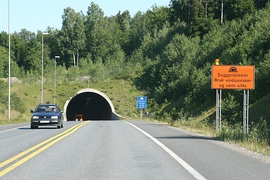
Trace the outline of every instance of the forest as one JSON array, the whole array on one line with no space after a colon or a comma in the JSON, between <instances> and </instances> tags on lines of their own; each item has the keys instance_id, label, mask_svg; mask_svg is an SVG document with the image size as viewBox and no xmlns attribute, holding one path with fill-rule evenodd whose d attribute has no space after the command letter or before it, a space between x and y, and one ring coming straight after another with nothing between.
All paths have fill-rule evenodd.
<instances>
[{"instance_id":1,"label":"forest","mask_svg":"<svg viewBox=\"0 0 270 180\"><path fill-rule=\"evenodd\" d=\"M87 12L77 12L70 7L64 8L62 18L62 29L56 29L48 26L46 35L42 30L35 33L31 32L26 29L11 34L11 76L20 78L33 77L39 78L42 70L40 65L42 53L41 48L44 43L44 70L46 74L53 73L55 60L57 64L57 73L63 77L69 78L75 73L81 76L88 76L97 81L104 79L131 79L136 87L145 91L149 100L149 108L153 116L159 118L177 120L196 116L201 113L200 108L206 109L215 106L215 92L211 87L211 68L216 58L220 59L220 65L254 65L256 73L255 79L255 90L250 91L250 104L256 103L260 99L269 95L270 78L270 4L268 0L170 0L167 5L159 7L154 5L146 12L138 12L132 17L129 11L119 12L115 15L108 17L97 4L91 2L87 8ZM223 98L224 107L222 117L229 124L238 124L242 117L242 91L223 91ZM0 32L0 78L8 78L8 32ZM0 88L0 103L5 104L8 94ZM262 116L250 121L255 121L261 118L270 123L266 111ZM59 60L54 58L60 56Z\"/></svg>"}]
</instances>

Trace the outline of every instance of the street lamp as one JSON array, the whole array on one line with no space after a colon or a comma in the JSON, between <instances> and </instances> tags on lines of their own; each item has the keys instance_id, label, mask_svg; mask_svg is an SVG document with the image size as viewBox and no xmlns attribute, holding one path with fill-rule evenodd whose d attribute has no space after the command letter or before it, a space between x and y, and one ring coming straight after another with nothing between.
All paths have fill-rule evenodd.
<instances>
[{"instance_id":1,"label":"street lamp","mask_svg":"<svg viewBox=\"0 0 270 180\"><path fill-rule=\"evenodd\" d=\"M56 59L59 59L61 57L59 56L55 56L55 62L54 75L54 104L56 104Z\"/></svg>"},{"instance_id":2,"label":"street lamp","mask_svg":"<svg viewBox=\"0 0 270 180\"><path fill-rule=\"evenodd\" d=\"M43 98L44 100L43 95L44 95L43 88L44 90L43 86L44 82L43 84L43 76L44 72L43 68L44 70L43 59L43 38L44 40L43 36L46 35L50 34L47 32L46 32L43 32L42 35L42 72L41 87L41 103L43 103Z\"/></svg>"},{"instance_id":3,"label":"street lamp","mask_svg":"<svg viewBox=\"0 0 270 180\"><path fill-rule=\"evenodd\" d=\"M224 7L223 0L221 0L221 24L223 24L224 12Z\"/></svg>"},{"instance_id":4,"label":"street lamp","mask_svg":"<svg viewBox=\"0 0 270 180\"><path fill-rule=\"evenodd\" d=\"M8 0L8 48L9 46L8 51L8 69L9 67L8 73L9 71L8 76L8 120L10 120L11 103L11 77L10 78L11 74L11 44L10 29L10 0Z\"/></svg>"}]
</instances>

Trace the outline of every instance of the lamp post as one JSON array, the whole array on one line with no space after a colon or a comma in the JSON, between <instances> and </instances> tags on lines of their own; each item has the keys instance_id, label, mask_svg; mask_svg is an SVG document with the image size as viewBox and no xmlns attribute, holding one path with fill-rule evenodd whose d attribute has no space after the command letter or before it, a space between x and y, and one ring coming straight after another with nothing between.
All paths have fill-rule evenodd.
<instances>
[{"instance_id":1,"label":"lamp post","mask_svg":"<svg viewBox=\"0 0 270 180\"><path fill-rule=\"evenodd\" d=\"M43 93L44 89L43 87L44 81L43 83L44 66L43 63L44 65L43 60L43 53L44 55L43 51L43 47L44 45L43 41L44 37L43 36L46 35L50 34L47 32L43 32L42 34L42 71L41 86L41 103L43 103L44 95L44 91Z\"/></svg>"},{"instance_id":2,"label":"lamp post","mask_svg":"<svg viewBox=\"0 0 270 180\"><path fill-rule=\"evenodd\" d=\"M223 0L221 0L221 24L223 24L224 12L224 7Z\"/></svg>"},{"instance_id":3,"label":"lamp post","mask_svg":"<svg viewBox=\"0 0 270 180\"><path fill-rule=\"evenodd\" d=\"M60 56L55 56L55 62L54 75L54 104L56 104L56 60L60 58Z\"/></svg>"},{"instance_id":4,"label":"lamp post","mask_svg":"<svg viewBox=\"0 0 270 180\"><path fill-rule=\"evenodd\" d=\"M10 61L11 57L11 44L10 40L11 42L10 38L11 40L10 35L10 0L8 0L8 40L9 38L8 43L9 41L8 45L9 49L8 47L8 68L9 68L8 72L9 70L8 77L9 75L8 80L8 120L10 120L11 103L11 94L10 96L11 86L10 88L11 84L11 59Z\"/></svg>"}]
</instances>

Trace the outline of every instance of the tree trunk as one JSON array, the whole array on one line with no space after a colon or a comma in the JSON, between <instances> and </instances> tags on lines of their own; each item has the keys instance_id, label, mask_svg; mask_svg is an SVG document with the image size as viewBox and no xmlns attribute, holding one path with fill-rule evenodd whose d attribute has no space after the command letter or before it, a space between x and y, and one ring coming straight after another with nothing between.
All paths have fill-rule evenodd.
<instances>
[{"instance_id":1,"label":"tree trunk","mask_svg":"<svg viewBox=\"0 0 270 180\"><path fill-rule=\"evenodd\" d=\"M75 62L76 58L75 60L75 54L73 52L73 58L74 68L76 64L76 60Z\"/></svg>"},{"instance_id":2,"label":"tree trunk","mask_svg":"<svg viewBox=\"0 0 270 180\"><path fill-rule=\"evenodd\" d=\"M77 65L78 67L79 59L79 50L77 50Z\"/></svg>"}]
</instances>

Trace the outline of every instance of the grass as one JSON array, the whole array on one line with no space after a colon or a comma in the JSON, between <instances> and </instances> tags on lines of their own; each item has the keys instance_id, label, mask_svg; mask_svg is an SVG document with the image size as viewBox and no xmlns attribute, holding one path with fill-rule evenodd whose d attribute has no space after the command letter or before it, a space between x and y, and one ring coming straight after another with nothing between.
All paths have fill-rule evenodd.
<instances>
[{"instance_id":1,"label":"grass","mask_svg":"<svg viewBox=\"0 0 270 180\"><path fill-rule=\"evenodd\" d=\"M95 89L103 93L111 100L113 104L117 114L130 119L139 119L139 113L136 107L136 100L137 96L144 95L144 92L137 90L133 85L131 80L104 80L106 81L95 82L91 82L87 83L83 81L67 82L59 83L57 86L57 92L56 90L57 99L56 103L63 109L65 102L75 96L78 91L82 89L89 88ZM0 124L8 124L25 122L29 122L31 115L30 110L34 109L40 102L41 91L40 90L40 84L38 83L31 84L25 83L27 84L12 84L11 93L16 93L20 98L23 102L26 108L26 113L19 113L15 111L11 110L11 119L7 121L7 112L6 108L0 105ZM54 102L53 96L54 92L54 83L44 84L44 102Z\"/></svg>"},{"instance_id":2,"label":"grass","mask_svg":"<svg viewBox=\"0 0 270 180\"><path fill-rule=\"evenodd\" d=\"M268 125L269 128L270 126L270 94L266 96L265 96L257 101L253 104L250 105L250 109L249 113L250 119L251 122L255 122L255 123L260 121L261 119L265 119L267 121Z\"/></svg>"},{"instance_id":3,"label":"grass","mask_svg":"<svg viewBox=\"0 0 270 180\"><path fill-rule=\"evenodd\" d=\"M249 130L248 134L244 134L241 123L233 125L229 125L225 122L222 122L222 126L220 131L216 132L215 127L215 123L210 124L208 118L213 116L213 110L210 110L197 117L193 118L174 121L172 125L176 127L182 128L188 130L202 134L208 137L210 137L240 146L252 151L265 155L270 156L270 147L269 143L270 135L269 125L268 125L266 120L262 119L259 121L252 122L249 126Z\"/></svg>"}]
</instances>

